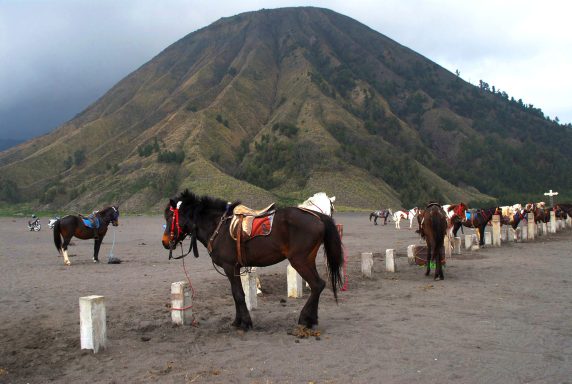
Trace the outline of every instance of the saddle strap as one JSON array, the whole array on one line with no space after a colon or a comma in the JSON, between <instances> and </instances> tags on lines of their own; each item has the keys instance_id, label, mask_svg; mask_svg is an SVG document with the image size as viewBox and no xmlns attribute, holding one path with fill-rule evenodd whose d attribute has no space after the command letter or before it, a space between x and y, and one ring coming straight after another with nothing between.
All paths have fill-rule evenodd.
<instances>
[{"instance_id":1,"label":"saddle strap","mask_svg":"<svg viewBox=\"0 0 572 384\"><path fill-rule=\"evenodd\" d=\"M242 224L244 217L241 215L239 215L238 223L237 228L236 240L237 262L242 266L246 266L245 261L244 259L243 261L243 256L241 251L242 245L241 247L242 228Z\"/></svg>"},{"instance_id":2,"label":"saddle strap","mask_svg":"<svg viewBox=\"0 0 572 384\"><path fill-rule=\"evenodd\" d=\"M302 207L297 207L297 208L310 214L314 216L320 220L321 220L319 216L317 215L315 211Z\"/></svg>"}]
</instances>

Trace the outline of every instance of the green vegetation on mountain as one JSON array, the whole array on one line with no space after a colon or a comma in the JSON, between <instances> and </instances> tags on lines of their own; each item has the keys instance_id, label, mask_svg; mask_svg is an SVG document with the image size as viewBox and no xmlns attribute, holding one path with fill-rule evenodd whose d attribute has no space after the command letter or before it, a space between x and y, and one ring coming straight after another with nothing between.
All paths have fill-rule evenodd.
<instances>
[{"instance_id":1,"label":"green vegetation on mountain","mask_svg":"<svg viewBox=\"0 0 572 384\"><path fill-rule=\"evenodd\" d=\"M483 81L476 87L407 48L345 16L324 9L306 7L257 11L224 18L181 39L118 83L93 105L53 132L0 153L0 202L31 204L38 208L88 210L108 204L120 204L124 211L157 211L165 204L166 198L187 187L200 194L209 194L259 207L273 200L285 204L298 203L319 190L336 196L338 205L348 208L412 207L434 199L443 202L513 202L539 199L548 188L560 191L563 198L571 198L572 181L565 177L572 169L572 127L547 118L540 109L513 98Z\"/></svg>"}]
</instances>

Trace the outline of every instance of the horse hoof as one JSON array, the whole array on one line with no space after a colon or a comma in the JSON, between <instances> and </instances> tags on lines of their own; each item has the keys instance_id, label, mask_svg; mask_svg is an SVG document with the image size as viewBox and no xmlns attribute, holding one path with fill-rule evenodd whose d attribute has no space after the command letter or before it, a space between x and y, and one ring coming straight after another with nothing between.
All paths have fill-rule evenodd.
<instances>
[{"instance_id":1,"label":"horse hoof","mask_svg":"<svg viewBox=\"0 0 572 384\"><path fill-rule=\"evenodd\" d=\"M68 261L64 263L66 266L70 266L71 264L72 263Z\"/></svg>"},{"instance_id":2,"label":"horse hoof","mask_svg":"<svg viewBox=\"0 0 572 384\"><path fill-rule=\"evenodd\" d=\"M99 263L99 260L95 260L94 258L93 262L95 263Z\"/></svg>"}]
</instances>

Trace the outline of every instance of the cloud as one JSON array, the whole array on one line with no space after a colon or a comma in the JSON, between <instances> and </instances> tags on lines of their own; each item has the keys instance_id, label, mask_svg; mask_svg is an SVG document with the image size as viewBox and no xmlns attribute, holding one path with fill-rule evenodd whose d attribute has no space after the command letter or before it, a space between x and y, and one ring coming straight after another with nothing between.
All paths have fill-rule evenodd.
<instances>
[{"instance_id":1,"label":"cloud","mask_svg":"<svg viewBox=\"0 0 572 384\"><path fill-rule=\"evenodd\" d=\"M0 137L13 136L20 138L46 132L80 112L122 78L149 60L178 39L221 18L270 6L267 1L230 1L208 2L181 0L99 0L95 2L72 0L2 0L0 4L0 131ZM463 78L475 84L482 79L514 96L543 109L549 116L559 116L561 121L572 122L571 76L567 72L572 65L572 36L566 28L572 6L563 1L541 3L534 1L462 1L444 0L408 1L388 0L381 2L372 0L336 1L274 1L269 4L274 7L313 5L328 8L351 17L427 57L453 72L458 68Z\"/></svg>"}]
</instances>

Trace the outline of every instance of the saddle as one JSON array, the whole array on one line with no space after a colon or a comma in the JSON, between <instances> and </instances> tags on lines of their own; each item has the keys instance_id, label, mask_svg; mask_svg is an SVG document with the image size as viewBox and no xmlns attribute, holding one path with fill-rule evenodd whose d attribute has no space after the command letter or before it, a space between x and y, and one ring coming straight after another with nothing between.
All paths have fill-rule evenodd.
<instances>
[{"instance_id":1,"label":"saddle","mask_svg":"<svg viewBox=\"0 0 572 384\"><path fill-rule=\"evenodd\" d=\"M252 209L243 205L236 206L233 210L233 214L229 228L231 238L236 241L237 257L238 263L242 266L246 266L246 259L242 247L243 243L257 236L264 236L270 234L275 211L275 204L273 203L266 208L259 210Z\"/></svg>"},{"instance_id":2,"label":"saddle","mask_svg":"<svg viewBox=\"0 0 572 384\"><path fill-rule=\"evenodd\" d=\"M96 213L93 213L88 216L87 217L80 214L79 215L81 218L85 226L92 229L99 229L100 225L100 219L94 214Z\"/></svg>"}]
</instances>

